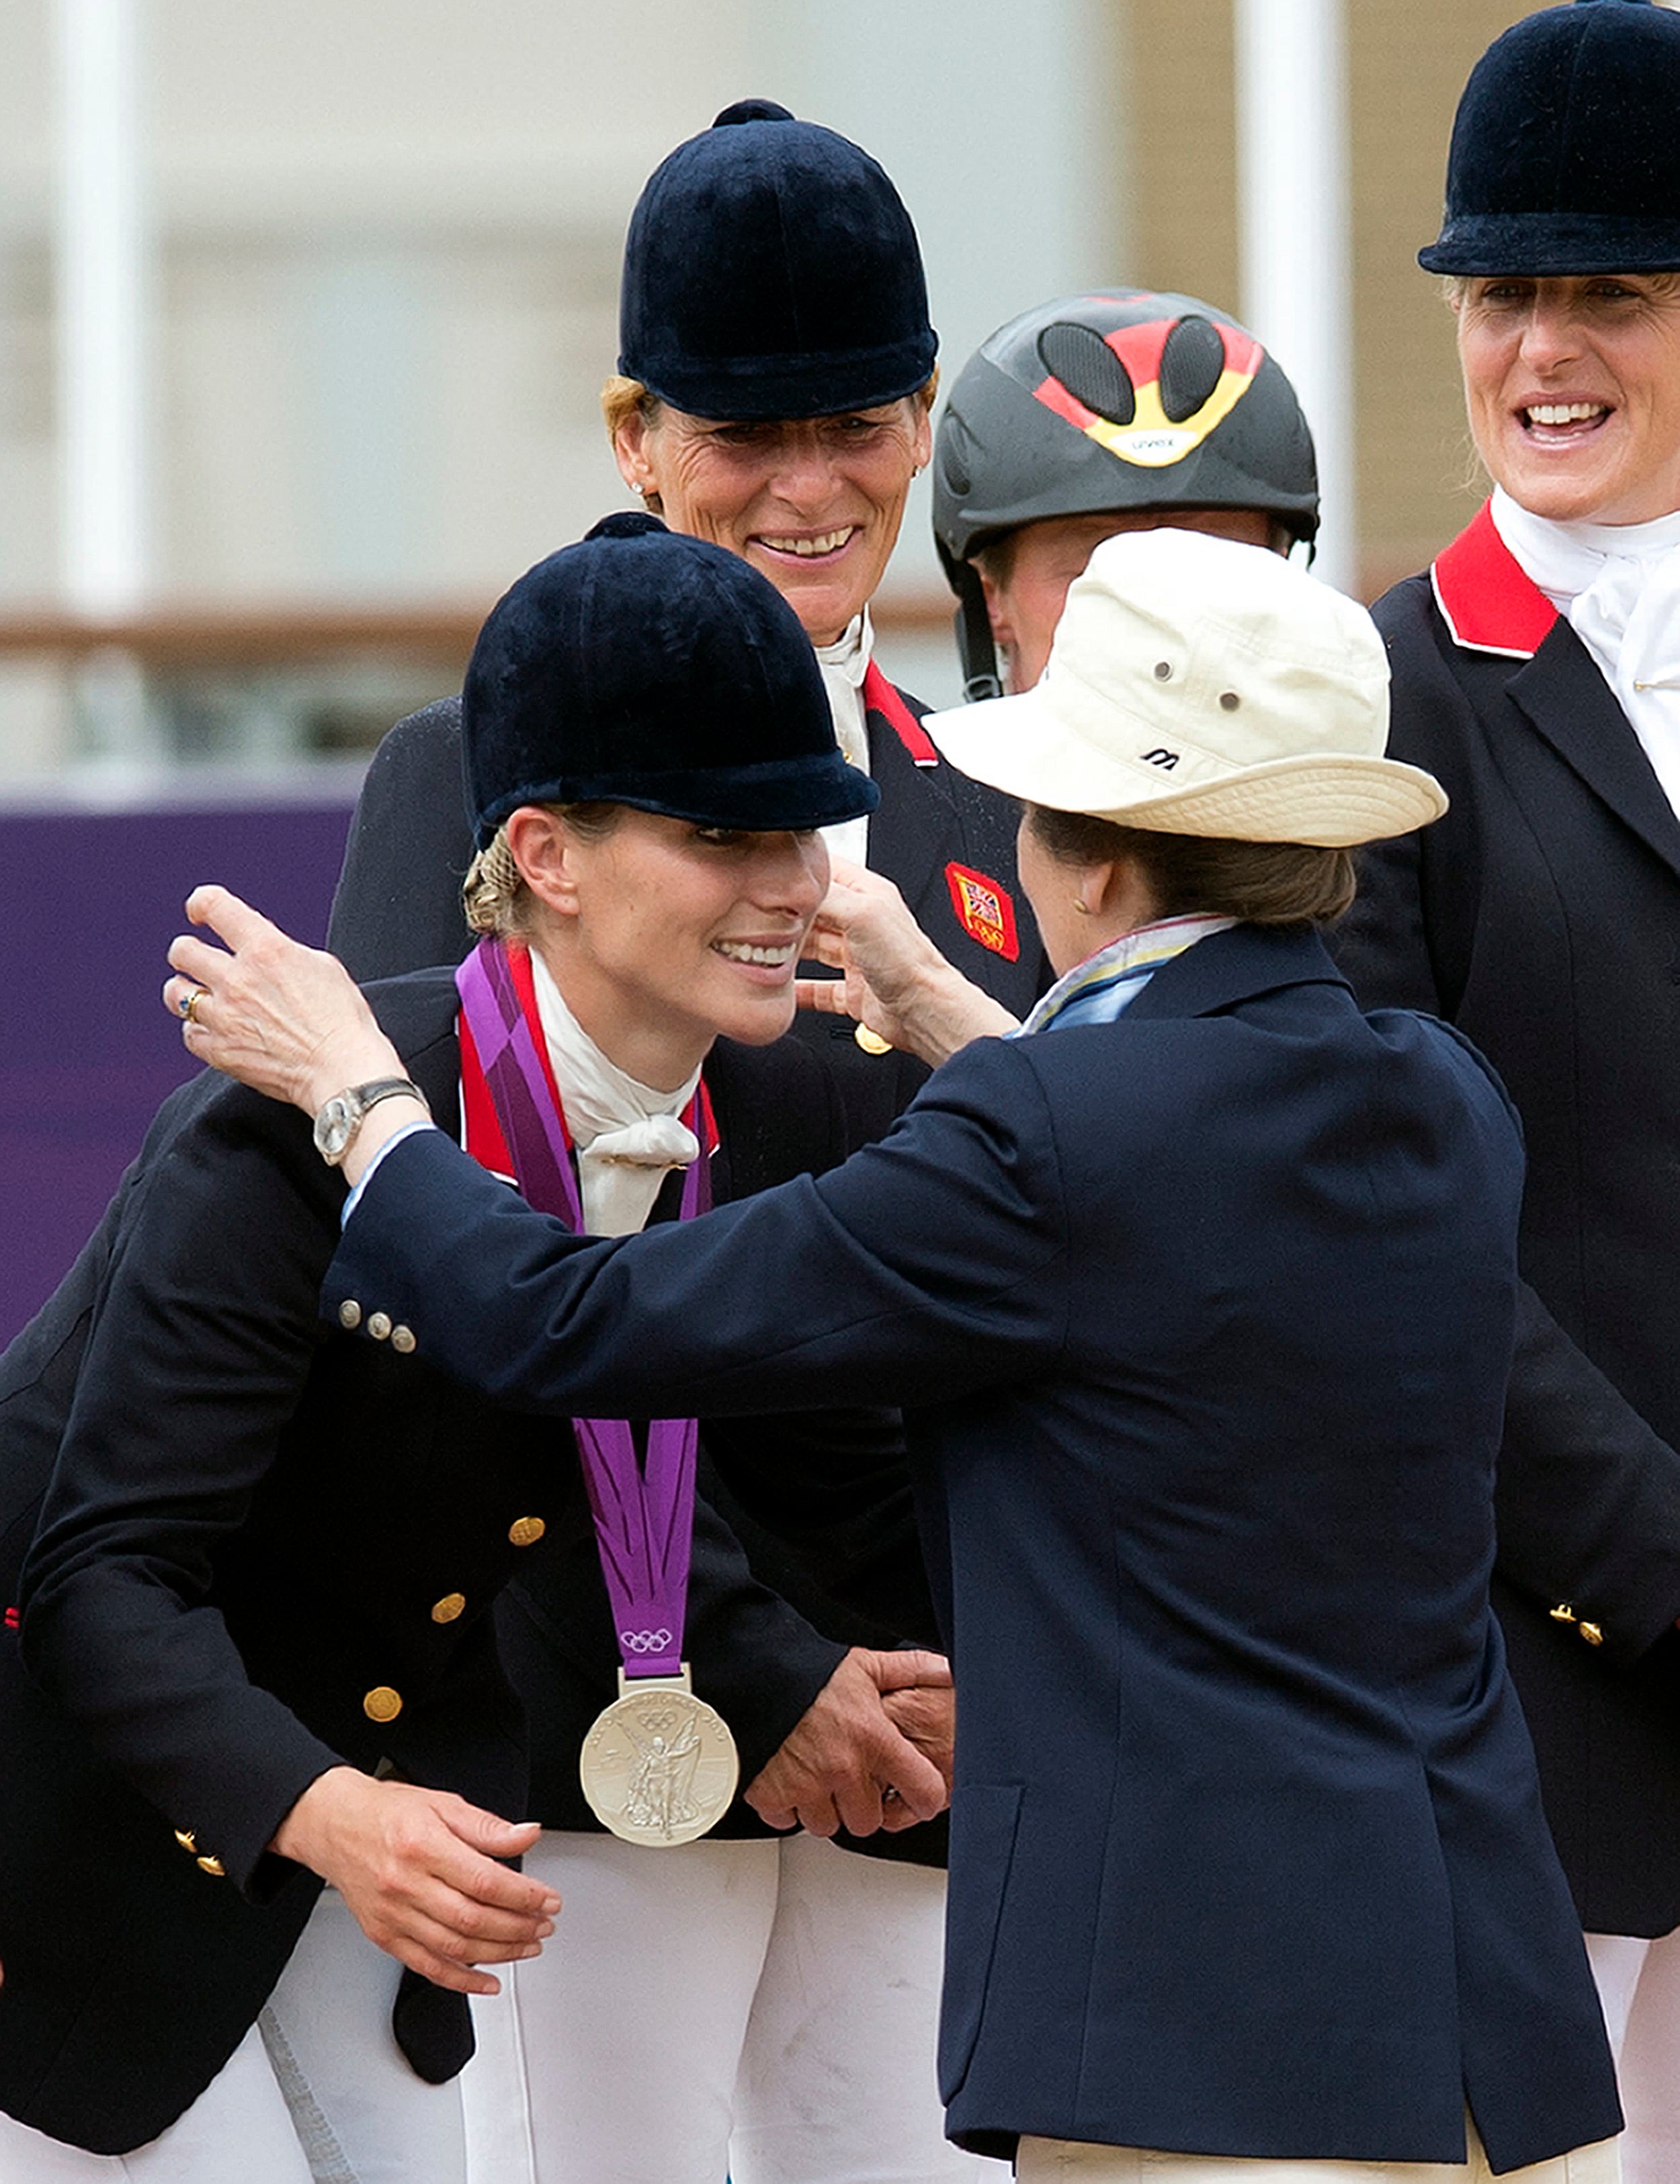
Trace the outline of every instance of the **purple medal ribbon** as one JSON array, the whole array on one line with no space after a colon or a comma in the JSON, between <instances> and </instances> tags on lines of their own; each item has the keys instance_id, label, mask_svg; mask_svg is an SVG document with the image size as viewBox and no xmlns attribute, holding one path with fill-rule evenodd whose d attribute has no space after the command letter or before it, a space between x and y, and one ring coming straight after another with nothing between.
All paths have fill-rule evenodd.
<instances>
[{"instance_id":1,"label":"purple medal ribbon","mask_svg":"<svg viewBox=\"0 0 1680 2184\"><path fill-rule=\"evenodd\" d=\"M576 1419L574 1425L626 1675L630 1679L680 1674L693 1533L698 1424L692 1418L649 1422L645 1466L638 1463L631 1426L622 1419ZM463 1011L523 1195L530 1204L584 1234L580 1190L572 1171L570 1150L503 945L487 936L455 975ZM710 1208L708 1159L704 1147L685 1174L679 1217L685 1220Z\"/></svg>"}]
</instances>

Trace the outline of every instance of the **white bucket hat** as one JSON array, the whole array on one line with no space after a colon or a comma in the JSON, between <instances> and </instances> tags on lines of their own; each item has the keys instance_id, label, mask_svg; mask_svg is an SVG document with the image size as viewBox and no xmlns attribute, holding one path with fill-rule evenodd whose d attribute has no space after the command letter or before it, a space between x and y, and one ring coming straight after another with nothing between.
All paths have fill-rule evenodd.
<instances>
[{"instance_id":1,"label":"white bucket hat","mask_svg":"<svg viewBox=\"0 0 1680 2184\"><path fill-rule=\"evenodd\" d=\"M923 723L943 755L967 775L1028 802L1153 831L1343 848L1408 832L1443 815L1448 799L1431 774L1382 755L1387 742L1388 666L1383 643L1366 610L1267 549L1203 534L1162 529L1118 535L1099 543L1069 595L1043 678L1031 691L932 715Z\"/></svg>"}]
</instances>

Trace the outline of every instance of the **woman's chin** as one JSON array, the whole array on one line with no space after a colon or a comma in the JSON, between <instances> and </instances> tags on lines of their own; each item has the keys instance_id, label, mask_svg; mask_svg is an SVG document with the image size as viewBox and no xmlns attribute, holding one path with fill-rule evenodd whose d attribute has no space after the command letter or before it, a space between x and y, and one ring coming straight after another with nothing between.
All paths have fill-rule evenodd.
<instances>
[{"instance_id":1,"label":"woman's chin","mask_svg":"<svg viewBox=\"0 0 1680 2184\"><path fill-rule=\"evenodd\" d=\"M793 610L814 645L836 642L869 601L872 589L871 573L862 569L859 542L855 541L837 555L814 560L753 548L746 558L772 582Z\"/></svg>"},{"instance_id":2,"label":"woman's chin","mask_svg":"<svg viewBox=\"0 0 1680 2184\"><path fill-rule=\"evenodd\" d=\"M798 1012L791 979L782 994L768 993L747 1000L729 1012L729 1021L718 1023L718 1034L749 1046L771 1045L791 1029Z\"/></svg>"}]
</instances>

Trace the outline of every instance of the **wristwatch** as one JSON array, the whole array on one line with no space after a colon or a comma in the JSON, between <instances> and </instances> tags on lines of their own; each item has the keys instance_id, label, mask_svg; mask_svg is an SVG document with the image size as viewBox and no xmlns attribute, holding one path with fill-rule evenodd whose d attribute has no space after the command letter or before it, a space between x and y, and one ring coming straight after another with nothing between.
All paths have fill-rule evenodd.
<instances>
[{"instance_id":1,"label":"wristwatch","mask_svg":"<svg viewBox=\"0 0 1680 2184\"><path fill-rule=\"evenodd\" d=\"M341 1166L366 1114L378 1103L392 1096L409 1095L416 1099L430 1116L429 1106L419 1087L407 1078L388 1078L353 1086L325 1100L314 1123L314 1142L323 1160L331 1167Z\"/></svg>"}]
</instances>

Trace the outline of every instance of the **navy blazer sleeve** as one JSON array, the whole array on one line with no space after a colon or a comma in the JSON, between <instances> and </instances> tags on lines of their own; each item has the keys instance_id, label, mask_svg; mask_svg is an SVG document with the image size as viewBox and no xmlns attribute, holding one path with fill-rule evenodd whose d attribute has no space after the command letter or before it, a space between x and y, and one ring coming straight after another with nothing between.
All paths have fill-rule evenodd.
<instances>
[{"instance_id":1,"label":"navy blazer sleeve","mask_svg":"<svg viewBox=\"0 0 1680 2184\"><path fill-rule=\"evenodd\" d=\"M340 1758L276 1696L252 1682L221 1612L207 1599L218 1553L250 1512L319 1344L318 1286L331 1252L339 1187L314 1157L302 1117L261 1114L262 1103L226 1095L207 1105L134 1186L101 1306L91 1327L58 1457L21 1584L23 1648L28 1668L105 1758L177 1825L193 1825L242 1885L251 1885L274 1830L303 1788Z\"/></svg>"},{"instance_id":2,"label":"navy blazer sleeve","mask_svg":"<svg viewBox=\"0 0 1680 2184\"><path fill-rule=\"evenodd\" d=\"M1544 1298L1523 1284L1496 1497L1500 1573L1540 1606L1573 1602L1602 1629L1605 1656L1634 1658L1669 1632L1680 1612L1680 1457L1561 1328ZM1426 586L1403 585L1377 610L1395 659L1396 698L1391 754L1433 771L1448 784L1453 809L1435 826L1361 852L1359 897L1331 945L1365 1007L1408 1006L1455 1020L1480 931L1479 901L1491 855L1483 831L1496 822L1466 756L1486 735L1463 688L1417 625L1427 613ZM1511 671L1509 661L1486 663L1494 673Z\"/></svg>"},{"instance_id":3,"label":"navy blazer sleeve","mask_svg":"<svg viewBox=\"0 0 1680 2184\"><path fill-rule=\"evenodd\" d=\"M433 1362L514 1407L569 1413L586 1405L632 1414L658 1404L722 1415L858 1399L926 1406L1053 1366L1065 1333L1065 1283L1049 1277L1068 1250L1053 1131L1034 1073L1018 1049L988 1040L945 1066L892 1136L821 1178L800 1178L687 1228L602 1243L577 1239L489 1183L437 1132L421 1133L397 1146L374 1173L350 1222L326 1287L330 1308L353 1295L371 1310L396 1297Z\"/></svg>"}]
</instances>

